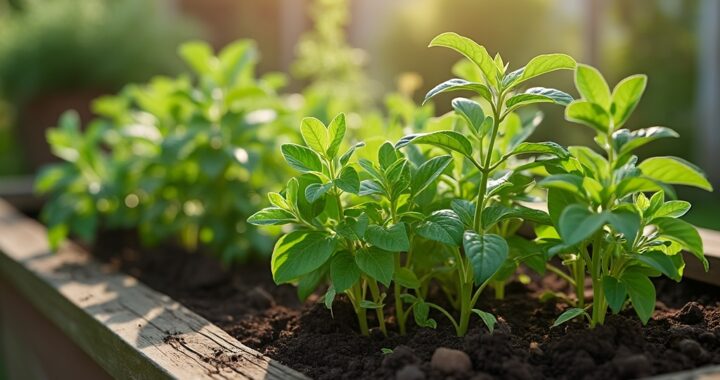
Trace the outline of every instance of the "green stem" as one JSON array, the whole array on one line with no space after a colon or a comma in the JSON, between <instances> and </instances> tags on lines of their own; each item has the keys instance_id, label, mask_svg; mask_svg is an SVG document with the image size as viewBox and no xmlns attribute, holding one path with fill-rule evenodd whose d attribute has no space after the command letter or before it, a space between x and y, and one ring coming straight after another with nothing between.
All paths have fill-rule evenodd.
<instances>
[{"instance_id":1,"label":"green stem","mask_svg":"<svg viewBox=\"0 0 720 380\"><path fill-rule=\"evenodd\" d=\"M574 264L575 282L574 280L575 289L577 300L577 307L582 308L584 307L585 299L584 293L585 275L585 264L584 259L579 254Z\"/></svg>"},{"instance_id":2,"label":"green stem","mask_svg":"<svg viewBox=\"0 0 720 380\"><path fill-rule=\"evenodd\" d=\"M406 319L407 315L403 308L403 303L401 297L402 287L395 281L393 285L394 291L395 304L396 312L396 317L398 325L400 335L406 335ZM396 272L401 266L400 254L395 254L395 266Z\"/></svg>"},{"instance_id":3,"label":"green stem","mask_svg":"<svg viewBox=\"0 0 720 380\"><path fill-rule=\"evenodd\" d=\"M368 279L368 282L371 294L375 303L380 303L381 300L379 288L376 279ZM385 324L383 307L379 307L375 309L377 316L380 329L385 336L387 336L387 330Z\"/></svg>"},{"instance_id":4,"label":"green stem","mask_svg":"<svg viewBox=\"0 0 720 380\"><path fill-rule=\"evenodd\" d=\"M366 309L362 308L360 304L363 298L362 295L362 291L360 281L359 281L351 287L350 292L350 299L358 319L359 328L362 335L367 336L369 335L369 331L367 321Z\"/></svg>"},{"instance_id":5,"label":"green stem","mask_svg":"<svg viewBox=\"0 0 720 380\"><path fill-rule=\"evenodd\" d=\"M495 298L499 300L500 300L504 299L505 293L505 282L503 281L496 281L493 286L493 287L495 291Z\"/></svg>"},{"instance_id":6,"label":"green stem","mask_svg":"<svg viewBox=\"0 0 720 380\"><path fill-rule=\"evenodd\" d=\"M546 266L547 270L548 270L554 273L566 281L573 286L575 286L576 282L574 278L567 274L561 269L551 264L547 263ZM575 275L575 272L573 272L573 275Z\"/></svg>"}]
</instances>

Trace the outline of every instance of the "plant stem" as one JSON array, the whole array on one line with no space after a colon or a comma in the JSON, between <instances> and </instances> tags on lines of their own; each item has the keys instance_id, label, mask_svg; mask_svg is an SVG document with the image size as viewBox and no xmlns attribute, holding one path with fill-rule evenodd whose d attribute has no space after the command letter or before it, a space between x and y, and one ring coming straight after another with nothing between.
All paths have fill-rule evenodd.
<instances>
[{"instance_id":1,"label":"plant stem","mask_svg":"<svg viewBox=\"0 0 720 380\"><path fill-rule=\"evenodd\" d=\"M406 319L407 315L403 309L403 303L401 298L401 294L402 290L396 280L393 285L394 291L395 304L396 312L396 317L398 325L400 335L406 335ZM396 272L401 266L400 254L395 254L395 266Z\"/></svg>"},{"instance_id":2,"label":"plant stem","mask_svg":"<svg viewBox=\"0 0 720 380\"><path fill-rule=\"evenodd\" d=\"M360 281L359 281L351 287L351 301L353 305L354 310L357 316L360 330L361 334L365 336L369 336L369 331L367 322L366 309L362 308L360 304L363 298L362 295L362 290L360 285Z\"/></svg>"},{"instance_id":3,"label":"plant stem","mask_svg":"<svg viewBox=\"0 0 720 380\"><path fill-rule=\"evenodd\" d=\"M369 277L368 283L372 297L374 302L378 303L381 301L379 288L376 280ZM387 330L385 324L383 307L379 307L375 309L377 316L380 329L385 336L387 336Z\"/></svg>"},{"instance_id":4,"label":"plant stem","mask_svg":"<svg viewBox=\"0 0 720 380\"><path fill-rule=\"evenodd\" d=\"M495 291L495 298L499 300L500 300L504 299L505 291L505 282L503 281L496 281L493 285L493 287Z\"/></svg>"},{"instance_id":5,"label":"plant stem","mask_svg":"<svg viewBox=\"0 0 720 380\"><path fill-rule=\"evenodd\" d=\"M585 298L584 294L585 276L585 264L584 260L582 256L578 254L577 258L574 264L574 272L575 278L574 283L575 287L575 291L577 299L577 308L584 308Z\"/></svg>"}]
</instances>

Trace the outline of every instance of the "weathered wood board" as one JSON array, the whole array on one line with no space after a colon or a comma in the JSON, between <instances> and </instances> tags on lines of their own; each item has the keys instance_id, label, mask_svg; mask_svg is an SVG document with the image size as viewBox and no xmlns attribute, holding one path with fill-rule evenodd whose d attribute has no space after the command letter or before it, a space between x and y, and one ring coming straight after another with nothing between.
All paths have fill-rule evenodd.
<instances>
[{"instance_id":1,"label":"weathered wood board","mask_svg":"<svg viewBox=\"0 0 720 380\"><path fill-rule=\"evenodd\" d=\"M113 377L140 379L163 378L197 379L224 378L257 379L307 379L303 375L245 346L216 326L164 295L150 289L130 276L112 271L94 260L89 254L74 244L66 244L56 253L51 253L48 246L46 229L39 223L20 214L0 198L0 275L11 284Z\"/></svg>"}]
</instances>

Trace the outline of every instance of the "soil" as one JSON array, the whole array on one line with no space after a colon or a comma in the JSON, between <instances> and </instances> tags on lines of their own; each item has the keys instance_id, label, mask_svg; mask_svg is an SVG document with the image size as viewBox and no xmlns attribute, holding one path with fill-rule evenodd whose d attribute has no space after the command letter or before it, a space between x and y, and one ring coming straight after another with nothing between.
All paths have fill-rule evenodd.
<instances>
[{"instance_id":1,"label":"soil","mask_svg":"<svg viewBox=\"0 0 720 380\"><path fill-rule=\"evenodd\" d=\"M442 315L430 315L438 321L438 329L410 327L406 337L396 334L391 320L389 338L374 329L368 338L356 333L356 318L348 301L337 297L331 314L313 295L305 304L298 301L294 287L274 285L266 263L225 268L210 256L184 253L179 249L165 248L146 251L132 248L137 244L116 244L124 240L115 235L110 239L100 239L98 252L106 252L102 258L158 290L167 294L225 330L245 344L315 379L474 379L626 379L679 371L712 364L720 364L720 288L685 279L681 284L662 279L655 280L658 296L655 316L644 327L631 309L608 317L604 325L591 330L579 322L571 322L556 328L549 328L565 306L553 300L541 302L539 296L543 290L564 291L567 285L553 274L525 285L514 281L507 286L505 300L494 300L490 294L481 298L479 308L496 314L499 324L492 335L479 319L471 321L471 328L465 337L459 339ZM439 346L466 352L472 364L471 370L445 373L430 361ZM382 353L383 349L391 349L393 353Z\"/></svg>"}]
</instances>

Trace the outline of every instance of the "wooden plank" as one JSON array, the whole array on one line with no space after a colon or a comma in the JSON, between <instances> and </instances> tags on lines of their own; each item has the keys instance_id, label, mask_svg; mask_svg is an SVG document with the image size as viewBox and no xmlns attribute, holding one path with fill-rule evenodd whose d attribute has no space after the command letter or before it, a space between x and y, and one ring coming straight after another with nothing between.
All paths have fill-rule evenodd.
<instances>
[{"instance_id":1,"label":"wooden plank","mask_svg":"<svg viewBox=\"0 0 720 380\"><path fill-rule=\"evenodd\" d=\"M24 176L0 177L0 197L15 207L21 210L25 210L35 212L39 211L44 200L33 192L34 187L35 175L26 175Z\"/></svg>"},{"instance_id":2,"label":"wooden plank","mask_svg":"<svg viewBox=\"0 0 720 380\"><path fill-rule=\"evenodd\" d=\"M0 275L13 285L35 306L71 338L111 375L117 378L147 379L154 378L206 379L229 378L254 379L307 379L303 375L243 345L221 329L164 295L146 287L130 276L114 272L92 259L90 255L74 244L66 244L55 255L49 251L45 228L35 221L21 215L6 202L0 199Z\"/></svg>"},{"instance_id":3,"label":"wooden plank","mask_svg":"<svg viewBox=\"0 0 720 380\"><path fill-rule=\"evenodd\" d=\"M710 366L701 367L696 369L660 375L646 378L646 380L720 380L720 365L708 365Z\"/></svg>"}]
</instances>

